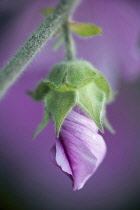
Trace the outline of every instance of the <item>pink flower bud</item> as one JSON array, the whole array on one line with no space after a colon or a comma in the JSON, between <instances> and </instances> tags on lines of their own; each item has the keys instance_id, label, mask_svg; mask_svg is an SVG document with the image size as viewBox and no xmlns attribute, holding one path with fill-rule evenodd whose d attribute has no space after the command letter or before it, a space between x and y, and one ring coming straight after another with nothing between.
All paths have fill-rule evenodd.
<instances>
[{"instance_id":1,"label":"pink flower bud","mask_svg":"<svg viewBox=\"0 0 140 210\"><path fill-rule=\"evenodd\" d=\"M70 112L66 118L62 126L60 133L59 139L56 139L56 145L52 149L50 155L52 160L56 165L60 167L62 171L66 173L73 181L73 190L77 190L81 189L89 178L93 175L105 156L106 150L106 145L101 135L98 134L98 129L96 125L93 120L88 117L82 110L75 106Z\"/></svg>"}]
</instances>

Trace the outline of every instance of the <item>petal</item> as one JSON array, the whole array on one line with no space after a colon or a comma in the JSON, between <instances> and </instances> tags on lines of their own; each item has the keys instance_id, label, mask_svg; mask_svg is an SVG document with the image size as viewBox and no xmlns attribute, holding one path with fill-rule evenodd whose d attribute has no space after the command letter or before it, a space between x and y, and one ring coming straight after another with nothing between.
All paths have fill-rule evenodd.
<instances>
[{"instance_id":1,"label":"petal","mask_svg":"<svg viewBox=\"0 0 140 210\"><path fill-rule=\"evenodd\" d=\"M71 175L72 175L72 173L70 165L68 159L64 150L64 148L62 144L62 142L57 139L56 142L56 146L53 146L50 152L50 157L53 163L61 168L62 170L63 171L68 174Z\"/></svg>"},{"instance_id":2,"label":"petal","mask_svg":"<svg viewBox=\"0 0 140 210\"><path fill-rule=\"evenodd\" d=\"M56 152L54 149L53 151L55 155L55 160L57 164L62 170L63 171L71 176L73 181L73 188L74 190L78 190L82 188L87 180L93 175L96 170L103 159L105 155L106 151L106 147L105 143L103 139L97 132L96 126L94 122L90 119L84 115L73 110L72 110L67 117L64 122L60 133L60 138L56 140Z\"/></svg>"},{"instance_id":3,"label":"petal","mask_svg":"<svg viewBox=\"0 0 140 210\"><path fill-rule=\"evenodd\" d=\"M82 113L84 112L80 112L79 108L78 110L76 109L78 112L77 112L73 110L71 110L71 111L68 115L66 119L70 121L74 122L78 124L83 125L88 128L94 131L98 132L98 128L94 121L90 118L86 116L84 116L86 115ZM80 116L83 115L82 117ZM81 113L78 113L79 112Z\"/></svg>"}]
</instances>

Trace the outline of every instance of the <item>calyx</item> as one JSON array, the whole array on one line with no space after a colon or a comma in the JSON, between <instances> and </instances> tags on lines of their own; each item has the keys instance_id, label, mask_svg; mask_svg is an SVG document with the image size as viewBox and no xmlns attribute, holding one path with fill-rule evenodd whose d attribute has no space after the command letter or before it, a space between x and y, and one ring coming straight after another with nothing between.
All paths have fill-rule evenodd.
<instances>
[{"instance_id":1,"label":"calyx","mask_svg":"<svg viewBox=\"0 0 140 210\"><path fill-rule=\"evenodd\" d=\"M34 91L28 91L28 94L32 96L37 101L43 100L45 104L45 117L42 122L39 126L35 134L35 136L45 127L51 118L55 121L56 131L57 136L59 136L60 129L62 124L68 113L76 104L88 114L94 121L100 130L103 132L103 128L102 126L104 117L102 113L105 113L106 106L112 99L112 92L110 87L108 83L101 73L92 66L89 62L80 60L64 62L55 65L48 75L48 77L41 81L37 87Z\"/></svg>"}]
</instances>

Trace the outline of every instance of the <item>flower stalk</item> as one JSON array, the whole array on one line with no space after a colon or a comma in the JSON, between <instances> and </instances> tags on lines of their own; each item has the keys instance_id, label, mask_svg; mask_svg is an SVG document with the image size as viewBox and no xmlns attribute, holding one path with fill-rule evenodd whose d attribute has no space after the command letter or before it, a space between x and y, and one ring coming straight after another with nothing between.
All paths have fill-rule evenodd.
<instances>
[{"instance_id":1,"label":"flower stalk","mask_svg":"<svg viewBox=\"0 0 140 210\"><path fill-rule=\"evenodd\" d=\"M80 0L70 0L72 1L66 0L61 0L61 1L56 8L53 13L48 16L45 20L37 29L24 45L19 49L15 55L7 64L2 70L0 73L0 98L2 98L7 91L21 74L28 65L33 59L35 56L47 42L51 37L55 34L59 27L61 27L70 13Z\"/></svg>"},{"instance_id":2,"label":"flower stalk","mask_svg":"<svg viewBox=\"0 0 140 210\"><path fill-rule=\"evenodd\" d=\"M66 20L64 24L63 25L63 34L65 47L66 55L66 59L67 61L74 60L75 60L76 56L76 53L74 41L70 30L68 21Z\"/></svg>"}]
</instances>

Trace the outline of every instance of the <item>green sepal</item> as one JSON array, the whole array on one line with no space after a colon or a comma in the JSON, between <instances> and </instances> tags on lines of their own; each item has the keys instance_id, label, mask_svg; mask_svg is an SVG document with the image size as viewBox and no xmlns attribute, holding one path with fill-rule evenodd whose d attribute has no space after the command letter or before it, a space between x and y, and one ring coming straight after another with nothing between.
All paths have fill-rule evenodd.
<instances>
[{"instance_id":1,"label":"green sepal","mask_svg":"<svg viewBox=\"0 0 140 210\"><path fill-rule=\"evenodd\" d=\"M111 132L113 134L115 134L115 130L114 129L108 120L107 117L104 117L102 121L103 121L103 124L107 130Z\"/></svg>"},{"instance_id":2,"label":"green sepal","mask_svg":"<svg viewBox=\"0 0 140 210\"><path fill-rule=\"evenodd\" d=\"M109 84L105 78L103 76L97 69L96 71L97 76L94 80L94 82L96 85L100 90L101 91L105 93L106 99L106 103L110 103L112 101L113 95L111 88Z\"/></svg>"},{"instance_id":3,"label":"green sepal","mask_svg":"<svg viewBox=\"0 0 140 210\"><path fill-rule=\"evenodd\" d=\"M86 85L92 81L97 75L96 70L94 72L94 67L88 62L82 60L79 60L75 61L63 62L56 65L54 67L50 73L47 79L45 80L50 88L55 89L55 88L59 91L70 90L79 88ZM64 85L67 88L65 89L64 90ZM61 87L62 84L62 89Z\"/></svg>"},{"instance_id":4,"label":"green sepal","mask_svg":"<svg viewBox=\"0 0 140 210\"><path fill-rule=\"evenodd\" d=\"M70 64L68 67L66 78L66 83L78 88L79 88L86 85L92 81L96 76L96 72L95 72L93 67L89 62L81 60L77 61L71 62L71 66Z\"/></svg>"},{"instance_id":5,"label":"green sepal","mask_svg":"<svg viewBox=\"0 0 140 210\"><path fill-rule=\"evenodd\" d=\"M49 87L47 85L44 81L41 81L38 85L36 89L33 91L27 91L26 93L34 99L34 100L39 101L43 100L45 96L48 92L49 91Z\"/></svg>"},{"instance_id":6,"label":"green sepal","mask_svg":"<svg viewBox=\"0 0 140 210\"><path fill-rule=\"evenodd\" d=\"M103 92L98 89L94 83L95 82L91 82L91 83L84 87L79 89L77 92L78 99L78 103L81 108L92 118L100 130L101 131L103 132L103 129L101 119L102 116L101 115L104 110L105 100L105 96Z\"/></svg>"},{"instance_id":7,"label":"green sepal","mask_svg":"<svg viewBox=\"0 0 140 210\"><path fill-rule=\"evenodd\" d=\"M73 106L75 105L76 101L76 93L73 91L69 91L61 92L52 90L46 95L45 99L45 103L48 109L48 110L52 116L52 117L54 120L56 128L56 133L57 137L59 136L59 132L62 124L66 116Z\"/></svg>"},{"instance_id":8,"label":"green sepal","mask_svg":"<svg viewBox=\"0 0 140 210\"><path fill-rule=\"evenodd\" d=\"M33 136L33 139L35 139L40 132L45 128L51 119L50 115L46 107L45 107L43 119L41 123L39 125Z\"/></svg>"},{"instance_id":9,"label":"green sepal","mask_svg":"<svg viewBox=\"0 0 140 210\"><path fill-rule=\"evenodd\" d=\"M101 28L97 26L92 24L81 23L75 22L71 22L73 23L69 23L70 29L78 35L82 37L90 37L96 35L101 35L102 33L102 32Z\"/></svg>"},{"instance_id":10,"label":"green sepal","mask_svg":"<svg viewBox=\"0 0 140 210\"><path fill-rule=\"evenodd\" d=\"M43 81L47 82L48 86L50 86L53 90L53 88L57 88L56 89L60 87L64 80L65 76L67 72L66 66L67 68L66 62L63 63L60 63L55 65L49 74L49 76Z\"/></svg>"}]
</instances>

